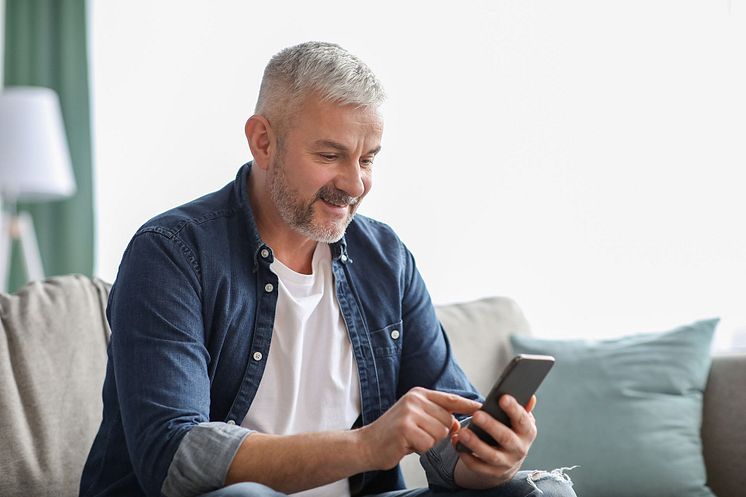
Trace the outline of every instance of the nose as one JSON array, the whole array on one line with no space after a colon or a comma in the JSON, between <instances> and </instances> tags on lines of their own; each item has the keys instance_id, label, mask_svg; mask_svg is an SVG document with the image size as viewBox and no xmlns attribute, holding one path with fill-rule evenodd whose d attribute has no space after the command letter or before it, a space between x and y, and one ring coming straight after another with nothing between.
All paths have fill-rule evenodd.
<instances>
[{"instance_id":1,"label":"nose","mask_svg":"<svg viewBox=\"0 0 746 497\"><path fill-rule=\"evenodd\" d=\"M336 188L343 191L352 197L359 198L365 191L364 173L362 170L358 161L349 161L341 165L334 183Z\"/></svg>"}]
</instances>

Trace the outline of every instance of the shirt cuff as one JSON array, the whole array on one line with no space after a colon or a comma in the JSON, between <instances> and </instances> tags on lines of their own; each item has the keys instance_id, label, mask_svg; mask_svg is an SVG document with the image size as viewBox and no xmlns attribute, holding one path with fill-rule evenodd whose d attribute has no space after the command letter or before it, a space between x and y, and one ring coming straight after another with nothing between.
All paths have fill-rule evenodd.
<instances>
[{"instance_id":1,"label":"shirt cuff","mask_svg":"<svg viewBox=\"0 0 746 497\"><path fill-rule=\"evenodd\" d=\"M450 436L443 439L428 451L421 455L420 462L425 472L430 487L450 490L458 488L454 479L454 471L459 458L459 454L452 445L450 440ZM460 421L461 428L464 428L471 418L469 417Z\"/></svg>"},{"instance_id":2,"label":"shirt cuff","mask_svg":"<svg viewBox=\"0 0 746 497\"><path fill-rule=\"evenodd\" d=\"M254 431L235 425L231 425L221 422L205 422L197 425L186 434L180 443L169 468L161 490L162 495L166 497L184 497L197 496L219 488L224 487L226 475L238 449L245 438Z\"/></svg>"}]
</instances>

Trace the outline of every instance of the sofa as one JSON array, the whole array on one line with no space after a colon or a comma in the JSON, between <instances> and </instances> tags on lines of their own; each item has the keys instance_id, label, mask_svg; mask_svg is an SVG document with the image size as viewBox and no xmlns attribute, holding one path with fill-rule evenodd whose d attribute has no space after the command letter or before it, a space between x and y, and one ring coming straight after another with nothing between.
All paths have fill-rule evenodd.
<instances>
[{"instance_id":1,"label":"sofa","mask_svg":"<svg viewBox=\"0 0 746 497\"><path fill-rule=\"evenodd\" d=\"M106 346L110 333L104 314L110 285L102 281L79 275L68 275L28 284L16 294L0 294L0 313L2 320L0 346L0 497L49 496L64 497L77 495L79 475L99 424L102 409L101 390L106 364ZM746 353L714 357L705 390L701 434L708 485L718 497L744 497L746 491ZM446 330L455 355L476 387L484 393L512 355L509 338L511 334L530 334L528 322L515 302L505 297L492 297L472 302L439 306L437 313ZM408 487L426 484L415 454L401 461Z\"/></svg>"}]
</instances>

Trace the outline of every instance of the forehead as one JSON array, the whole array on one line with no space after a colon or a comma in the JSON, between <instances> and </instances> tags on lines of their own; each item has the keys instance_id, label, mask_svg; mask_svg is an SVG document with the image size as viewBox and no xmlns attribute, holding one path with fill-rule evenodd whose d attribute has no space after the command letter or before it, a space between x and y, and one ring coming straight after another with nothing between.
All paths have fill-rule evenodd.
<instances>
[{"instance_id":1,"label":"forehead","mask_svg":"<svg viewBox=\"0 0 746 497\"><path fill-rule=\"evenodd\" d=\"M314 95L311 95L304 100L294 118L291 128L308 138L313 139L333 138L338 139L347 139L356 141L362 139L380 141L383 129L383 118L379 108L373 107L358 107L354 105L343 105L323 100Z\"/></svg>"}]
</instances>

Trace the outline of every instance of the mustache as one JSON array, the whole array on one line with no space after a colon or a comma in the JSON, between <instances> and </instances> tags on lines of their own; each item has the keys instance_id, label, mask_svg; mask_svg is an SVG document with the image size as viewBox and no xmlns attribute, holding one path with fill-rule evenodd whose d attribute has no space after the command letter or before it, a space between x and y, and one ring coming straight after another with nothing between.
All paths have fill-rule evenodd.
<instances>
[{"instance_id":1,"label":"mustache","mask_svg":"<svg viewBox=\"0 0 746 497\"><path fill-rule=\"evenodd\" d=\"M319 190L316 195L316 199L321 199L333 204L343 206L355 205L360 200L356 197L350 196L345 192L328 185L326 185Z\"/></svg>"}]
</instances>

